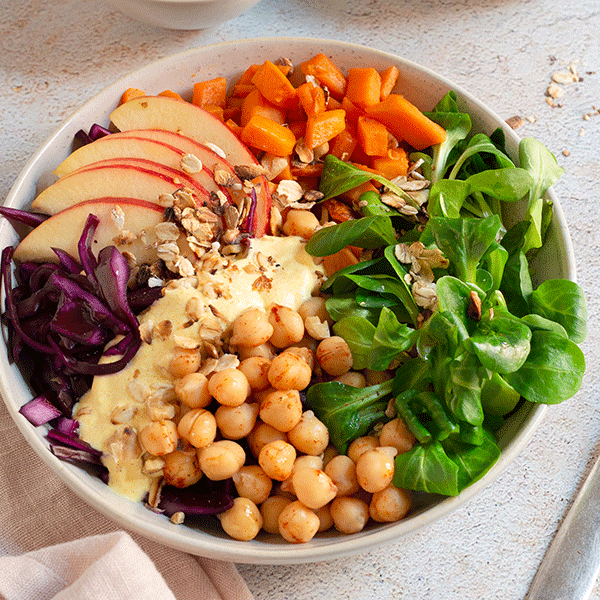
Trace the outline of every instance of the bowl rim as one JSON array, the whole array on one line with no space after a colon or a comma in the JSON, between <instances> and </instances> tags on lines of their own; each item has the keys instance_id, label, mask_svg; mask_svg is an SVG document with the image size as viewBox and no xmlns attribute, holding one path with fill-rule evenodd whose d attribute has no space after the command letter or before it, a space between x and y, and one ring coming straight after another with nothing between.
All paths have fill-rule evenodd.
<instances>
[{"instance_id":1,"label":"bowl rim","mask_svg":"<svg viewBox=\"0 0 600 600\"><path fill-rule=\"evenodd\" d=\"M160 522L127 517L131 502L112 493L108 502L98 487L82 481L80 468L61 461L51 454L43 437L18 412L18 407L12 400L13 393L10 387L11 368L3 351L0 366L0 392L12 418L29 444L47 466L81 499L114 522L142 536L179 550L215 559L254 564L295 564L328 560L361 553L414 532L444 517L464 504L496 479L531 439L544 416L547 405L532 406L526 423L510 441L498 460L485 475L457 496L445 498L421 514L417 513L399 522L349 536L326 538L332 543L312 544L259 544L230 540L195 530L195 536L178 535L180 528L162 517ZM6 206L22 206L31 196L34 172L60 138L70 131L75 131L86 113L94 114L91 108L114 97L118 98L127 85L143 75L207 52L238 50L250 46L255 53L262 45L277 43L304 45L304 50L326 48L331 54L337 49L376 56L395 65L419 71L425 76L452 90L502 127L508 140L517 145L520 138L496 113L466 90L430 69L396 54L357 44L322 38L274 36L233 40L196 47L161 58L124 75L92 96L63 121L28 160L15 181L5 201ZM575 261L570 237L563 212L554 191L549 189L548 195L555 207L555 218L562 237L566 277L575 281ZM5 220L0 226L0 240L6 238L9 225ZM99 481L104 490L110 489Z\"/></svg>"}]
</instances>

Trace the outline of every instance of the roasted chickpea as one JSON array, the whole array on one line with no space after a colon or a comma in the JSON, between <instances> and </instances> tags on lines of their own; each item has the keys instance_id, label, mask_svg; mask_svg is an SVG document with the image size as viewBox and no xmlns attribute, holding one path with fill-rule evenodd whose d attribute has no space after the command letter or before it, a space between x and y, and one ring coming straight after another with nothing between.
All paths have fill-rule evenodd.
<instances>
[{"instance_id":1,"label":"roasted chickpea","mask_svg":"<svg viewBox=\"0 0 600 600\"><path fill-rule=\"evenodd\" d=\"M296 458L289 477L280 483L279 489L283 492L290 493L295 495L293 484L293 478L295 473L299 470L304 468L323 469L323 462L321 457L318 456L302 455Z\"/></svg>"},{"instance_id":2,"label":"roasted chickpea","mask_svg":"<svg viewBox=\"0 0 600 600\"><path fill-rule=\"evenodd\" d=\"M202 408L190 410L182 416L177 426L177 431L180 437L184 439L196 448L202 448L214 441L216 435L217 427L215 418L211 412Z\"/></svg>"},{"instance_id":3,"label":"roasted chickpea","mask_svg":"<svg viewBox=\"0 0 600 600\"><path fill-rule=\"evenodd\" d=\"M259 465L247 465L240 468L238 472L233 475L233 479L238 495L249 499L258 505L266 501L271 491L273 485L272 481L265 473Z\"/></svg>"},{"instance_id":4,"label":"roasted chickpea","mask_svg":"<svg viewBox=\"0 0 600 600\"><path fill-rule=\"evenodd\" d=\"M318 531L320 523L317 515L310 509L305 506L299 501L294 501L283 508L278 518L279 528L279 532L286 541L293 543L304 543L310 541Z\"/></svg>"},{"instance_id":5,"label":"roasted chickpea","mask_svg":"<svg viewBox=\"0 0 600 600\"><path fill-rule=\"evenodd\" d=\"M245 453L242 447L236 442L229 440L220 440L209 445L199 450L198 452L200 468L207 477L212 480L219 480L228 479L238 472L245 462Z\"/></svg>"},{"instance_id":6,"label":"roasted chickpea","mask_svg":"<svg viewBox=\"0 0 600 600\"><path fill-rule=\"evenodd\" d=\"M404 421L399 418L395 418L384 425L380 432L379 439L379 444L382 446L394 446L398 451L398 453L402 453L406 452L412 448L416 441L416 439L407 427Z\"/></svg>"},{"instance_id":7,"label":"roasted chickpea","mask_svg":"<svg viewBox=\"0 0 600 600\"><path fill-rule=\"evenodd\" d=\"M267 532L273 534L279 534L279 517L284 508L292 502L292 500L284 496L275 495L267 498L260 506L260 511L263 518L263 529Z\"/></svg>"},{"instance_id":8,"label":"roasted chickpea","mask_svg":"<svg viewBox=\"0 0 600 600\"><path fill-rule=\"evenodd\" d=\"M360 499L355 497L342 496L334 499L330 506L330 513L334 523L335 528L342 533L347 534L357 533L363 529L369 518L369 509L367 503Z\"/></svg>"},{"instance_id":9,"label":"roasted chickpea","mask_svg":"<svg viewBox=\"0 0 600 600\"><path fill-rule=\"evenodd\" d=\"M271 425L281 432L288 432L296 426L300 422L302 415L302 404L298 390L291 389L286 391L280 390L276 390L265 397L260 404L260 417L262 421Z\"/></svg>"},{"instance_id":10,"label":"roasted chickpea","mask_svg":"<svg viewBox=\"0 0 600 600\"><path fill-rule=\"evenodd\" d=\"M334 380L350 386L358 388L362 388L366 387L366 380L365 376L361 373L356 371L349 371L335 378Z\"/></svg>"},{"instance_id":11,"label":"roasted chickpea","mask_svg":"<svg viewBox=\"0 0 600 600\"><path fill-rule=\"evenodd\" d=\"M249 383L246 377L240 370L233 368L227 368L212 375L209 380L208 387L210 393L219 403L228 406L238 406L245 402L251 392Z\"/></svg>"},{"instance_id":12,"label":"roasted chickpea","mask_svg":"<svg viewBox=\"0 0 600 600\"><path fill-rule=\"evenodd\" d=\"M237 346L250 347L260 346L269 340L273 332L273 328L269 321L266 312L257 308L251 308L243 313L234 320L232 327L232 335L229 343Z\"/></svg>"},{"instance_id":13,"label":"roasted chickpea","mask_svg":"<svg viewBox=\"0 0 600 600\"><path fill-rule=\"evenodd\" d=\"M166 484L179 488L187 487L196 483L201 479L202 475L196 451L187 452L177 450L164 456L163 476Z\"/></svg>"},{"instance_id":14,"label":"roasted chickpea","mask_svg":"<svg viewBox=\"0 0 600 600\"><path fill-rule=\"evenodd\" d=\"M238 497L234 499L232 507L218 515L224 531L231 537L237 540L246 541L253 539L259 532L263 524L262 516L256 504L247 498Z\"/></svg>"},{"instance_id":15,"label":"roasted chickpea","mask_svg":"<svg viewBox=\"0 0 600 600\"><path fill-rule=\"evenodd\" d=\"M379 446L378 438L374 436L363 436L358 438L357 438L348 446L347 455L356 463L362 454Z\"/></svg>"},{"instance_id":16,"label":"roasted chickpea","mask_svg":"<svg viewBox=\"0 0 600 600\"><path fill-rule=\"evenodd\" d=\"M328 445L329 441L329 433L327 427L316 417L312 411L305 411L302 415L299 421L292 429L288 431L288 439L297 450L306 454L313 455L319 455L324 452Z\"/></svg>"},{"instance_id":17,"label":"roasted chickpea","mask_svg":"<svg viewBox=\"0 0 600 600\"><path fill-rule=\"evenodd\" d=\"M314 369L315 362L315 358L314 351L307 347L301 346L291 346L285 349L284 352L288 352L300 356L308 364L311 371Z\"/></svg>"},{"instance_id":18,"label":"roasted chickpea","mask_svg":"<svg viewBox=\"0 0 600 600\"><path fill-rule=\"evenodd\" d=\"M271 362L271 360L267 358L259 356L254 356L245 359L241 362L238 368L246 377L253 392L269 387L268 373Z\"/></svg>"},{"instance_id":19,"label":"roasted chickpea","mask_svg":"<svg viewBox=\"0 0 600 600\"><path fill-rule=\"evenodd\" d=\"M252 454L256 457L258 457L262 448L267 444L276 440L287 441L287 435L283 432L281 432L270 425L261 421L257 421L254 428L247 437L247 441Z\"/></svg>"},{"instance_id":20,"label":"roasted chickpea","mask_svg":"<svg viewBox=\"0 0 600 600\"><path fill-rule=\"evenodd\" d=\"M272 307L268 318L269 322L273 328L273 332L269 340L276 348L285 348L298 342L304 337L304 324L302 318L298 312L287 307L277 304Z\"/></svg>"},{"instance_id":21,"label":"roasted chickpea","mask_svg":"<svg viewBox=\"0 0 600 600\"><path fill-rule=\"evenodd\" d=\"M323 471L319 469L305 467L297 470L293 476L293 486L294 492L300 502L309 508L314 509L318 509L330 502L337 495L337 488L329 476Z\"/></svg>"},{"instance_id":22,"label":"roasted chickpea","mask_svg":"<svg viewBox=\"0 0 600 600\"><path fill-rule=\"evenodd\" d=\"M275 351L273 346L268 342L255 347L243 346L239 346L237 354L240 360L242 361L252 357L258 357L265 358L269 360L273 359L275 355Z\"/></svg>"},{"instance_id":23,"label":"roasted chickpea","mask_svg":"<svg viewBox=\"0 0 600 600\"><path fill-rule=\"evenodd\" d=\"M384 489L373 494L369 507L370 517L377 522L394 522L400 520L410 511L411 499L410 493L406 490L390 485Z\"/></svg>"},{"instance_id":24,"label":"roasted chickpea","mask_svg":"<svg viewBox=\"0 0 600 600\"><path fill-rule=\"evenodd\" d=\"M196 349L191 349L176 347L174 350L168 366L168 370L171 375L176 378L181 378L186 375L198 371L201 364L201 357L200 352Z\"/></svg>"},{"instance_id":25,"label":"roasted chickpea","mask_svg":"<svg viewBox=\"0 0 600 600\"><path fill-rule=\"evenodd\" d=\"M334 377L342 375L351 369L353 362L352 353L346 341L341 336L334 336L323 339L319 344L316 351L316 357L319 364L325 372Z\"/></svg>"},{"instance_id":26,"label":"roasted chickpea","mask_svg":"<svg viewBox=\"0 0 600 600\"><path fill-rule=\"evenodd\" d=\"M257 420L259 409L258 403L252 403L244 402L243 404L234 407L222 405L217 408L215 415L216 424L222 436L227 439L238 440L247 437L252 430Z\"/></svg>"},{"instance_id":27,"label":"roasted chickpea","mask_svg":"<svg viewBox=\"0 0 600 600\"><path fill-rule=\"evenodd\" d=\"M290 476L296 457L296 451L292 445L282 440L276 440L266 444L260 451L258 458L259 464L268 476L277 481L283 481Z\"/></svg>"},{"instance_id":28,"label":"roasted chickpea","mask_svg":"<svg viewBox=\"0 0 600 600\"><path fill-rule=\"evenodd\" d=\"M334 524L333 520L331 516L330 507L330 503L314 510L315 515L316 514L319 519L319 526L318 531L321 532L325 531L331 528Z\"/></svg>"},{"instance_id":29,"label":"roasted chickpea","mask_svg":"<svg viewBox=\"0 0 600 600\"><path fill-rule=\"evenodd\" d=\"M347 455L337 455L328 462L325 467L325 472L331 479L336 486L338 496L348 496L354 494L359 491L360 487L357 480L355 463Z\"/></svg>"},{"instance_id":30,"label":"roasted chickpea","mask_svg":"<svg viewBox=\"0 0 600 600\"><path fill-rule=\"evenodd\" d=\"M298 310L298 312L304 321L308 317L317 316L323 322L327 321L330 325L334 323L330 317L326 309L325 299L321 296L313 296L302 303Z\"/></svg>"},{"instance_id":31,"label":"roasted chickpea","mask_svg":"<svg viewBox=\"0 0 600 600\"><path fill-rule=\"evenodd\" d=\"M269 382L275 388L279 390L304 390L309 384L312 376L312 372L309 365L300 356L287 352L283 352L277 356L272 360L268 375Z\"/></svg>"},{"instance_id":32,"label":"roasted chickpea","mask_svg":"<svg viewBox=\"0 0 600 600\"><path fill-rule=\"evenodd\" d=\"M212 397L208 389L208 379L203 373L196 372L186 374L175 382L175 393L177 397L182 403L191 408L204 408L210 404Z\"/></svg>"},{"instance_id":33,"label":"roasted chickpea","mask_svg":"<svg viewBox=\"0 0 600 600\"><path fill-rule=\"evenodd\" d=\"M395 448L387 447L378 447L362 454L356 464L356 474L359 485L367 492L374 493L382 490L392 483L394 472L394 456L397 452ZM395 451L391 452L387 449Z\"/></svg>"},{"instance_id":34,"label":"roasted chickpea","mask_svg":"<svg viewBox=\"0 0 600 600\"><path fill-rule=\"evenodd\" d=\"M166 420L154 421L145 426L139 433L139 441L143 449L150 454L157 456L162 456L171 453L176 449L178 440L177 427L173 421L164 419Z\"/></svg>"}]
</instances>

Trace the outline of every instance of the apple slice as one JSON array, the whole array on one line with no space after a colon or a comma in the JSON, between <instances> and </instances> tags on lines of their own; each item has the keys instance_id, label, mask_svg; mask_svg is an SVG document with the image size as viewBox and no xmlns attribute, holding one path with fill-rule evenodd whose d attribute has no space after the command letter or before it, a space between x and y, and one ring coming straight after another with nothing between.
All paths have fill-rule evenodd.
<instances>
[{"instance_id":1,"label":"apple slice","mask_svg":"<svg viewBox=\"0 0 600 600\"><path fill-rule=\"evenodd\" d=\"M110 115L110 120L121 132L143 129L163 129L180 133L191 138L204 145L211 144L222 150L227 160L233 165L257 165L256 157L224 123L207 111L183 100L162 96L146 96L133 99L118 106Z\"/></svg>"},{"instance_id":2,"label":"apple slice","mask_svg":"<svg viewBox=\"0 0 600 600\"><path fill-rule=\"evenodd\" d=\"M272 199L267 178L262 175L251 180L254 186L254 195L248 215L242 224L242 228L245 232L250 233L255 237L259 238L269 233L270 229L270 218Z\"/></svg>"},{"instance_id":3,"label":"apple slice","mask_svg":"<svg viewBox=\"0 0 600 600\"><path fill-rule=\"evenodd\" d=\"M155 129L142 130L119 132L99 138L92 143L82 146L73 152L55 169L54 174L61 177L75 170L101 160L119 157L131 157L144 158L170 166L174 164L173 152L177 152L177 166L179 166L183 154L191 154L199 158L205 168L213 173L217 169L223 170L231 175L239 182L232 165L209 148L185 136L171 131Z\"/></svg>"},{"instance_id":4,"label":"apple slice","mask_svg":"<svg viewBox=\"0 0 600 600\"><path fill-rule=\"evenodd\" d=\"M32 211L52 215L83 201L105 197L133 197L159 205L159 197L163 194L171 194L184 187L180 180L174 181L173 177L151 170L132 165L106 165L87 169L82 169L61 178L40 193L34 200L31 207ZM201 197L193 191L197 204L203 204L209 200L208 191Z\"/></svg>"},{"instance_id":5,"label":"apple slice","mask_svg":"<svg viewBox=\"0 0 600 600\"><path fill-rule=\"evenodd\" d=\"M163 209L155 204L134 198L101 198L83 202L68 208L50 217L35 228L22 240L15 250L14 256L17 261L58 262L56 254L52 251L53 247L64 250L76 258L78 257L77 245L89 214L94 214L100 219L92 243L92 248L96 255L104 246L115 245L119 250L132 253L136 258L138 263L153 262L157 257L155 241L154 227L163 221ZM127 236L121 235L124 231L128 231ZM131 241L124 243L125 239Z\"/></svg>"},{"instance_id":6,"label":"apple slice","mask_svg":"<svg viewBox=\"0 0 600 600\"><path fill-rule=\"evenodd\" d=\"M215 182L212 172L203 168L197 172L193 173L186 173L180 169L179 158L176 157L173 165L167 165L163 163L150 160L146 158L132 157L125 156L105 159L82 167L70 174L98 167L115 166L136 166L143 169L148 169L172 178L175 182L179 182L181 186L186 186L196 191L199 198L210 197L210 193L219 191L220 187Z\"/></svg>"}]
</instances>

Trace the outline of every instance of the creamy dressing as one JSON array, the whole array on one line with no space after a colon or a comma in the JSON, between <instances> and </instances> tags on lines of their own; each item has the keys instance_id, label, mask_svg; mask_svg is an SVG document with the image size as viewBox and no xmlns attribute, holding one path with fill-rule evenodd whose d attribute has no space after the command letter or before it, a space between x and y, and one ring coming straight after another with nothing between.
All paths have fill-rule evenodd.
<instances>
[{"instance_id":1,"label":"creamy dressing","mask_svg":"<svg viewBox=\"0 0 600 600\"><path fill-rule=\"evenodd\" d=\"M153 330L153 326L169 321L172 327L170 335L154 336L151 343L143 342L137 354L124 369L114 374L94 377L91 389L82 397L75 410L75 417L79 421L81 438L103 453L103 461L109 472L109 487L121 495L136 501L142 500L152 484L153 477L143 473L142 452L138 445L129 446L124 452L122 444L116 443L114 438L127 426L138 432L150 421L145 400L149 395L158 400L174 400L174 379L166 369L176 345L181 339L198 340L202 334L205 339L216 319L223 330L227 330L235 318L250 308L260 308L268 311L274 303L296 309L318 289L324 271L304 249L304 241L297 237L279 237L265 236L259 239L253 239L249 250L243 258L231 257L228 265L214 273L201 273L197 279L179 280L176 285L165 287L163 296L139 317L141 331ZM194 302L200 317L191 324L188 307Z\"/></svg>"}]
</instances>

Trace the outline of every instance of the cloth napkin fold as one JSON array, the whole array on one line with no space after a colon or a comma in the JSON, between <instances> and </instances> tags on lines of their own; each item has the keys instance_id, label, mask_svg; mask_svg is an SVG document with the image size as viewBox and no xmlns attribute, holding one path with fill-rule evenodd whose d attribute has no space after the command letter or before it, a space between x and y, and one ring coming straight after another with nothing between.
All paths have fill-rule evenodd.
<instances>
[{"instance_id":1,"label":"cloth napkin fold","mask_svg":"<svg viewBox=\"0 0 600 600\"><path fill-rule=\"evenodd\" d=\"M0 399L0 537L0 599L7 600L173 600L252 600L252 596L234 564L196 557L155 543L133 533L126 532L79 499L48 469L26 442Z\"/></svg>"}]
</instances>

